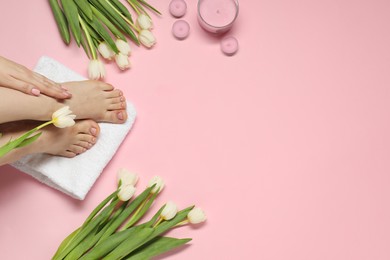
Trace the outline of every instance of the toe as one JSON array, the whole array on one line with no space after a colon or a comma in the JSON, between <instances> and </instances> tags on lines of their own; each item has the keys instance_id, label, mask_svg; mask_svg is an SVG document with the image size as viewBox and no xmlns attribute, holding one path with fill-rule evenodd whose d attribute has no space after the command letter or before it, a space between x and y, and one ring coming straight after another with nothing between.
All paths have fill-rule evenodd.
<instances>
[{"instance_id":1,"label":"toe","mask_svg":"<svg viewBox=\"0 0 390 260\"><path fill-rule=\"evenodd\" d=\"M124 102L118 102L120 103L115 103L111 104L108 106L108 110L124 110L126 107L126 103Z\"/></svg>"},{"instance_id":2,"label":"toe","mask_svg":"<svg viewBox=\"0 0 390 260\"><path fill-rule=\"evenodd\" d=\"M114 110L112 111L107 111L106 114L105 119L106 117L106 122L114 123L118 123L118 124L126 122L127 118L127 114L125 110Z\"/></svg>"},{"instance_id":3,"label":"toe","mask_svg":"<svg viewBox=\"0 0 390 260\"><path fill-rule=\"evenodd\" d=\"M115 89L111 91L107 91L106 93L106 97L109 98L123 97L123 95L122 91L118 90L119 89Z\"/></svg>"},{"instance_id":4,"label":"toe","mask_svg":"<svg viewBox=\"0 0 390 260\"><path fill-rule=\"evenodd\" d=\"M68 150L71 152L76 153L74 154L79 154L84 153L87 149L81 146L77 145L71 145Z\"/></svg>"},{"instance_id":5,"label":"toe","mask_svg":"<svg viewBox=\"0 0 390 260\"><path fill-rule=\"evenodd\" d=\"M99 135L100 130L99 126L95 121L91 120L81 120L83 121L79 121L78 128L78 133L83 134L91 135L96 137L97 136Z\"/></svg>"},{"instance_id":6,"label":"toe","mask_svg":"<svg viewBox=\"0 0 390 260\"><path fill-rule=\"evenodd\" d=\"M76 156L77 154L73 152L69 151L64 151L60 153L57 155L69 158L72 158Z\"/></svg>"}]
</instances>

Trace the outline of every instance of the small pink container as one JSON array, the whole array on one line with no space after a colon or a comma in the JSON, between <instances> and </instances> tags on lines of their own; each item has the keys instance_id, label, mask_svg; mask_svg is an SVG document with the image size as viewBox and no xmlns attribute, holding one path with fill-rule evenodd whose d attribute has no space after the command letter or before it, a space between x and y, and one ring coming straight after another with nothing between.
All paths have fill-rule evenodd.
<instances>
[{"instance_id":1,"label":"small pink container","mask_svg":"<svg viewBox=\"0 0 390 260\"><path fill-rule=\"evenodd\" d=\"M198 0L198 21L202 28L209 32L218 34L223 33L229 30L233 25L238 15L239 11L239 5L238 0Z\"/></svg>"}]
</instances>

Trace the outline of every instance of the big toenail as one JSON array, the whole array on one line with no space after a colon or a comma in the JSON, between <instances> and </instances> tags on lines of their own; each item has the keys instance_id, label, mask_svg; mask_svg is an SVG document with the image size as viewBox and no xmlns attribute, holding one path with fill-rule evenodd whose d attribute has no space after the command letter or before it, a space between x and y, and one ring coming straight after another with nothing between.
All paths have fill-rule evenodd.
<instances>
[{"instance_id":1,"label":"big toenail","mask_svg":"<svg viewBox=\"0 0 390 260\"><path fill-rule=\"evenodd\" d=\"M94 135L98 134L97 133L97 129L93 127L90 129L90 132Z\"/></svg>"},{"instance_id":2,"label":"big toenail","mask_svg":"<svg viewBox=\"0 0 390 260\"><path fill-rule=\"evenodd\" d=\"M124 113L121 112L117 113L117 115L118 119L123 120L124 119L123 114Z\"/></svg>"}]
</instances>

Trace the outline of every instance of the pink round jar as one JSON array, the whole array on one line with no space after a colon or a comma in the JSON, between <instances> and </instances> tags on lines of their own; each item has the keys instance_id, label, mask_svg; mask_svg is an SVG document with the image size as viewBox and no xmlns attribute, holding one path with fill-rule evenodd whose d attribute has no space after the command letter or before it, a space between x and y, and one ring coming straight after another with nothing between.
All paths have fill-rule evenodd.
<instances>
[{"instance_id":1,"label":"pink round jar","mask_svg":"<svg viewBox=\"0 0 390 260\"><path fill-rule=\"evenodd\" d=\"M232 26L238 15L239 11L239 4L237 0L198 0L198 21L202 28L212 33L223 33L229 30Z\"/></svg>"}]
</instances>

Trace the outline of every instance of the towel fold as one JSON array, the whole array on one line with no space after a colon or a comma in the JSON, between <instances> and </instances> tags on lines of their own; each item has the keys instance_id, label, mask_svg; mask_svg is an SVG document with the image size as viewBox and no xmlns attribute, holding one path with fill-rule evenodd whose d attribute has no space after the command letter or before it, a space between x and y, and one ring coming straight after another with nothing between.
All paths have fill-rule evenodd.
<instances>
[{"instance_id":1,"label":"towel fold","mask_svg":"<svg viewBox=\"0 0 390 260\"><path fill-rule=\"evenodd\" d=\"M122 124L99 123L100 129L100 133L97 143L90 149L84 153L72 158L67 158L43 154L29 155L12 164L12 166L28 174L42 182L69 195L74 198L83 200L95 182L114 155L134 123L136 115L135 109L131 103L127 102L127 107L128 119L126 123ZM40 58L34 70L52 80L60 83L62 82L86 80L84 78L60 63L46 56Z\"/></svg>"}]
</instances>

